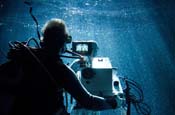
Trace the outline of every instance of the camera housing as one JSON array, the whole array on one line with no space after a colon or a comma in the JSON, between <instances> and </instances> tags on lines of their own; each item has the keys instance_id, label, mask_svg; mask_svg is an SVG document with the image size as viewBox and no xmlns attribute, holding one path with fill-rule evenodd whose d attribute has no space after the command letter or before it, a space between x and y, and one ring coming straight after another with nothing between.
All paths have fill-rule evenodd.
<instances>
[{"instance_id":1,"label":"camera housing","mask_svg":"<svg viewBox=\"0 0 175 115\"><path fill-rule=\"evenodd\" d=\"M90 40L86 41L73 41L72 44L72 51L75 52L71 54L74 55L82 55L79 57L83 57L83 59L81 58L73 61L71 65L70 63L70 67L74 70L77 75L78 78L81 83L87 90L91 94L103 97L111 97L115 96L118 104L119 104L118 107L121 107L125 100L124 92L123 91L120 80L117 74L117 69L113 67L109 58L110 57L97 57L96 55L98 47L96 41Z\"/></svg>"},{"instance_id":2,"label":"camera housing","mask_svg":"<svg viewBox=\"0 0 175 115\"><path fill-rule=\"evenodd\" d=\"M123 92L122 87L120 81L117 76L115 71L117 70L113 69L112 65L109 58L107 57L94 57L92 60L92 64L91 68L84 68L78 73L79 79L86 89L91 93L95 95L106 97L117 95L120 93L121 95Z\"/></svg>"}]
</instances>

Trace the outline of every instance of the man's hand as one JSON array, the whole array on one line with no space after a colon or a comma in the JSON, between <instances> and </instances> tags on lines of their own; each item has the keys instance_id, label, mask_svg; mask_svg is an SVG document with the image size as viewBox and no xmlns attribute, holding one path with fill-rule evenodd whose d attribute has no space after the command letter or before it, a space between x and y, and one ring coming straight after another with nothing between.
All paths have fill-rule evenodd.
<instances>
[{"instance_id":1,"label":"man's hand","mask_svg":"<svg viewBox=\"0 0 175 115\"><path fill-rule=\"evenodd\" d=\"M123 93L118 93L118 94L114 96L116 101L117 101L117 108L119 108L123 106L125 102L125 98Z\"/></svg>"}]
</instances>

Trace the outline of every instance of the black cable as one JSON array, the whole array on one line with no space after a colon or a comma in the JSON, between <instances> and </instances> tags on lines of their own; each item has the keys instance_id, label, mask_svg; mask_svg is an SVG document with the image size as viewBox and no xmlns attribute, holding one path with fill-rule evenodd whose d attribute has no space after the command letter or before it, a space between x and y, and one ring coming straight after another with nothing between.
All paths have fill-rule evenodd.
<instances>
[{"instance_id":1,"label":"black cable","mask_svg":"<svg viewBox=\"0 0 175 115\"><path fill-rule=\"evenodd\" d=\"M79 58L83 58L83 56L81 54L74 52L70 50L66 50L65 52L78 56Z\"/></svg>"},{"instance_id":2,"label":"black cable","mask_svg":"<svg viewBox=\"0 0 175 115\"><path fill-rule=\"evenodd\" d=\"M34 38L29 38L27 42L26 41L26 45L29 46L30 41L32 41L33 40L36 44L38 49L40 46L36 39Z\"/></svg>"},{"instance_id":3,"label":"black cable","mask_svg":"<svg viewBox=\"0 0 175 115\"><path fill-rule=\"evenodd\" d=\"M30 7L29 10L29 12L36 25L37 29L36 27L37 31L38 38L41 42L40 32L39 34L39 29L38 25L39 25L37 20L35 16L33 15L32 10L32 3L30 2L25 1L24 3Z\"/></svg>"},{"instance_id":4,"label":"black cable","mask_svg":"<svg viewBox=\"0 0 175 115\"><path fill-rule=\"evenodd\" d=\"M126 81L125 80L126 86L126 91L125 89L126 98L126 102L128 106L127 107L127 115L130 115L131 113L131 101L130 94L129 95L130 91L129 83Z\"/></svg>"},{"instance_id":5,"label":"black cable","mask_svg":"<svg viewBox=\"0 0 175 115\"><path fill-rule=\"evenodd\" d=\"M63 55L59 55L60 57L69 58L76 58L77 59L81 57L75 56L71 56Z\"/></svg>"},{"instance_id":6,"label":"black cable","mask_svg":"<svg viewBox=\"0 0 175 115\"><path fill-rule=\"evenodd\" d=\"M140 85L137 83L130 80L127 80L128 83L130 88L131 88L130 91L132 91L132 90L139 95L137 95L139 97L133 101L140 102L142 102L144 98L143 92ZM133 94L136 98L136 95L135 96L133 92ZM131 92L131 94L132 94L132 93Z\"/></svg>"},{"instance_id":7,"label":"black cable","mask_svg":"<svg viewBox=\"0 0 175 115\"><path fill-rule=\"evenodd\" d=\"M147 104L143 102L144 98L144 96L143 91L140 85L141 84L139 84L133 80L129 79L125 77L118 77L125 81L126 88L125 88L124 92L126 97L127 109L127 115L130 115L131 113L131 104L133 104L137 113L140 115L150 115L151 113L151 109ZM136 94L137 92L137 96Z\"/></svg>"},{"instance_id":8,"label":"black cable","mask_svg":"<svg viewBox=\"0 0 175 115\"><path fill-rule=\"evenodd\" d=\"M62 55L58 55L61 57L70 58L83 59L84 57L80 54L77 53L70 50L66 50L65 53L67 53L75 55L76 56L72 56Z\"/></svg>"}]
</instances>

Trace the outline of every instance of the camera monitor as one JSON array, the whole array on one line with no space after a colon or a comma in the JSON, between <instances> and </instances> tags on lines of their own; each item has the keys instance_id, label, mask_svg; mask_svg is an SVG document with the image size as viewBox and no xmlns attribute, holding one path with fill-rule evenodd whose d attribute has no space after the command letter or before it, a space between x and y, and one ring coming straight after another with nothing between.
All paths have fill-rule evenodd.
<instances>
[{"instance_id":1,"label":"camera monitor","mask_svg":"<svg viewBox=\"0 0 175 115\"><path fill-rule=\"evenodd\" d=\"M84 56L90 56L93 51L97 48L97 43L94 41L73 41L72 44L72 48L73 52L75 52Z\"/></svg>"}]
</instances>

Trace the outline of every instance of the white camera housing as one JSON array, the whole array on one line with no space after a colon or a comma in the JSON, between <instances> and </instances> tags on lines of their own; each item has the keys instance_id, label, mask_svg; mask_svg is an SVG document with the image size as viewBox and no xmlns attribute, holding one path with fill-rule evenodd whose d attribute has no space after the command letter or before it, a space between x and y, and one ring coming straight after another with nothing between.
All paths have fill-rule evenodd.
<instances>
[{"instance_id":1,"label":"white camera housing","mask_svg":"<svg viewBox=\"0 0 175 115\"><path fill-rule=\"evenodd\" d=\"M90 73L90 75L93 75L88 77L81 72L83 71L78 72L78 75L80 80L83 85L87 90L88 91L92 94L105 97L117 95L120 93L121 94L123 94L123 91L121 86L120 81L116 74L116 70L112 67L110 60L108 57L96 57L92 59L92 64L90 69L91 69L93 73Z\"/></svg>"}]
</instances>

